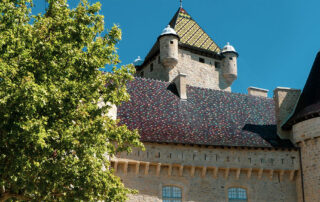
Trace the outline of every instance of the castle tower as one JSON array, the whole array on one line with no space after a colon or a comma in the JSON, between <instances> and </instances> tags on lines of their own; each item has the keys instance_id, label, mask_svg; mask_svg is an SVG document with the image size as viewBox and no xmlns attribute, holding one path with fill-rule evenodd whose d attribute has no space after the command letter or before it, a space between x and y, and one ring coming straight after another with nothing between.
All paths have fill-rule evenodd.
<instances>
[{"instance_id":1,"label":"castle tower","mask_svg":"<svg viewBox=\"0 0 320 202\"><path fill-rule=\"evenodd\" d=\"M170 27L170 25L168 25L162 32L158 39L160 44L160 60L163 66L166 67L171 67L171 68L177 65L178 61L178 45L179 37L175 31L175 30Z\"/></svg>"},{"instance_id":2,"label":"castle tower","mask_svg":"<svg viewBox=\"0 0 320 202\"><path fill-rule=\"evenodd\" d=\"M223 61L222 73L224 78L228 81L230 85L232 84L235 79L236 81L237 75L237 60L238 54L234 48L233 45L232 47L228 41L227 45L225 45L221 52L221 54L225 57L221 60Z\"/></svg>"},{"instance_id":3,"label":"castle tower","mask_svg":"<svg viewBox=\"0 0 320 202\"><path fill-rule=\"evenodd\" d=\"M135 62L136 72L136 76L155 79L168 82L172 82L181 74L179 73L186 75L186 85L226 91L231 91L232 82L237 78L237 60L238 54L230 44L226 45L223 51L214 41L186 11L186 10L180 7L168 24L169 24L162 32L142 63Z\"/></svg>"},{"instance_id":4,"label":"castle tower","mask_svg":"<svg viewBox=\"0 0 320 202\"><path fill-rule=\"evenodd\" d=\"M301 155L301 160L303 183L305 202L311 202L320 201L320 84L319 80L320 76L320 51L316 58L308 78L293 114L289 118L283 125L281 129L292 131L292 140L300 147Z\"/></svg>"}]
</instances>

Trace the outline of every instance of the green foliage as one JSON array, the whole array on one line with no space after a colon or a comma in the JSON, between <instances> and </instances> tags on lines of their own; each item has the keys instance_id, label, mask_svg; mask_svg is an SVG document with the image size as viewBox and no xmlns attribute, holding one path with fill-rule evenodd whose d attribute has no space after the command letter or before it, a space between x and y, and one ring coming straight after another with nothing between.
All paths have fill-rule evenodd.
<instances>
[{"instance_id":1,"label":"green foliage","mask_svg":"<svg viewBox=\"0 0 320 202\"><path fill-rule=\"evenodd\" d=\"M108 169L109 164L108 156L121 151L130 151L130 146L143 147L137 132L128 130L126 126L118 126L118 122L102 114L107 114L110 104L118 104L129 99L125 85L128 80L133 79L134 68L130 65L112 69L113 73L102 73L97 69L107 64L116 65L119 61L115 46L121 38L121 30L115 25L103 36L104 24L103 16L98 14L100 3L89 5L86 0L82 0L75 9L69 9L66 0L49 0L49 6L47 12L43 15L31 16L32 0L0 0L0 201L11 200L52 201L124 201L131 190L125 188L118 177L114 176L112 171ZM103 101L109 105L98 107L98 102Z\"/></svg>"}]
</instances>

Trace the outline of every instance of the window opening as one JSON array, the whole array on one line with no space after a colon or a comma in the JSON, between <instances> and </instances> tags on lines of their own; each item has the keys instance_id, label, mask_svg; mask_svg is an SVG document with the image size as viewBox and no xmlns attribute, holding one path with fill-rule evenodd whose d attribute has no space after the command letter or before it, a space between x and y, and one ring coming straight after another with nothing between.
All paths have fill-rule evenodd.
<instances>
[{"instance_id":1,"label":"window opening","mask_svg":"<svg viewBox=\"0 0 320 202\"><path fill-rule=\"evenodd\" d=\"M220 68L220 63L219 62L215 62L215 68Z\"/></svg>"},{"instance_id":2,"label":"window opening","mask_svg":"<svg viewBox=\"0 0 320 202\"><path fill-rule=\"evenodd\" d=\"M205 63L205 59L200 57L199 58L199 62L204 63Z\"/></svg>"},{"instance_id":3,"label":"window opening","mask_svg":"<svg viewBox=\"0 0 320 202\"><path fill-rule=\"evenodd\" d=\"M153 63L151 63L150 68L150 72L154 71L153 70Z\"/></svg>"},{"instance_id":4,"label":"window opening","mask_svg":"<svg viewBox=\"0 0 320 202\"><path fill-rule=\"evenodd\" d=\"M235 187L231 188L229 188L228 191L228 196L229 202L247 202L247 196L246 189Z\"/></svg>"},{"instance_id":5,"label":"window opening","mask_svg":"<svg viewBox=\"0 0 320 202\"><path fill-rule=\"evenodd\" d=\"M179 187L171 186L164 186L162 189L162 196L163 202L181 202L182 200L182 192L180 188Z\"/></svg>"}]
</instances>

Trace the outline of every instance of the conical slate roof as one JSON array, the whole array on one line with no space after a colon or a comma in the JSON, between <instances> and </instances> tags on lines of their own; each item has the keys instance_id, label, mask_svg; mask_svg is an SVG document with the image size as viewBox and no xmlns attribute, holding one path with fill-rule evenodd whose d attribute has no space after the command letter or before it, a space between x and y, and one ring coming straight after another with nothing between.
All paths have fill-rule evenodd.
<instances>
[{"instance_id":1,"label":"conical slate roof","mask_svg":"<svg viewBox=\"0 0 320 202\"><path fill-rule=\"evenodd\" d=\"M311 119L311 118L320 116L320 52L318 52L318 53L315 60L307 80L302 93L299 99L294 112L290 118L288 120L282 127L284 129L291 129L292 126L297 123L306 120Z\"/></svg>"},{"instance_id":2,"label":"conical slate roof","mask_svg":"<svg viewBox=\"0 0 320 202\"><path fill-rule=\"evenodd\" d=\"M220 52L220 48L218 46L211 38L198 24L183 8L179 8L178 10L170 22L169 25L176 31L180 38L180 43L188 45L193 47L200 48L206 50L212 51L218 53Z\"/></svg>"}]
</instances>

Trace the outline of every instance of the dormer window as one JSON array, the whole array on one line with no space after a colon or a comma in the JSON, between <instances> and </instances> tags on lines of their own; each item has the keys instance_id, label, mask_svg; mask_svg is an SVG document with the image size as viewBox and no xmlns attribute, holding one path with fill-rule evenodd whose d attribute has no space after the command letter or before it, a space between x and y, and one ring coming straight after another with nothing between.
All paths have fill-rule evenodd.
<instances>
[{"instance_id":1,"label":"dormer window","mask_svg":"<svg viewBox=\"0 0 320 202\"><path fill-rule=\"evenodd\" d=\"M204 63L205 63L205 59L200 57L199 58L199 62Z\"/></svg>"}]
</instances>

